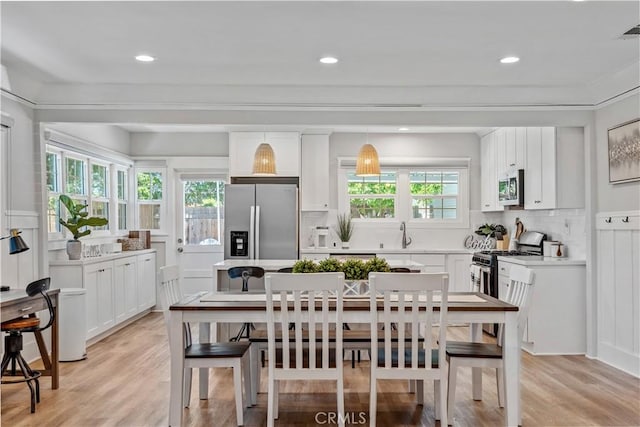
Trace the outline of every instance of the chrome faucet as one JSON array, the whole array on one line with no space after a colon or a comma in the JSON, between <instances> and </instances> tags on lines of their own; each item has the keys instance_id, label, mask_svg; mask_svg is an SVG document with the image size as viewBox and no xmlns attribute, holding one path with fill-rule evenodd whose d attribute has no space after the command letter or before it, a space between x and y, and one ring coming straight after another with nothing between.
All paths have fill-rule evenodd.
<instances>
[{"instance_id":1,"label":"chrome faucet","mask_svg":"<svg viewBox=\"0 0 640 427\"><path fill-rule=\"evenodd\" d=\"M400 230L403 232L402 237L402 248L404 249L412 243L412 239L411 238L407 238L406 231L406 222L402 221L400 226Z\"/></svg>"}]
</instances>

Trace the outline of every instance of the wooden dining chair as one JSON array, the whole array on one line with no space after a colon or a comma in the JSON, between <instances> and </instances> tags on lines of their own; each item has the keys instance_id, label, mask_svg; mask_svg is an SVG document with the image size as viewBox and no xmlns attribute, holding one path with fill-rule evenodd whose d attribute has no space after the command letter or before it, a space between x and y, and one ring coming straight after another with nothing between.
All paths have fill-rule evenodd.
<instances>
[{"instance_id":1,"label":"wooden dining chair","mask_svg":"<svg viewBox=\"0 0 640 427\"><path fill-rule=\"evenodd\" d=\"M337 381L337 402L338 424L344 427L344 395L342 349L342 324L344 273L320 273L308 274L268 273L265 277L267 309L268 363L269 376L268 389L267 425L272 427L278 416L278 397L279 382L285 380L324 380ZM291 339L283 339L281 331L286 331ZM294 329L289 331L289 322L295 323ZM278 312L280 319L275 319Z\"/></svg>"},{"instance_id":2,"label":"wooden dining chair","mask_svg":"<svg viewBox=\"0 0 640 427\"><path fill-rule=\"evenodd\" d=\"M485 368L495 368L498 393L498 402L500 407L504 407L504 368L502 347L504 338L503 329L503 323L499 327L497 343L457 342L450 341L446 343L446 357L449 365L448 384L448 418L452 420L455 398L457 374L457 369L462 366ZM510 270L509 279L509 288L507 293L506 302L519 307L518 314L518 337L519 343L522 338L530 304L534 281L534 271L521 266L513 265Z\"/></svg>"},{"instance_id":3,"label":"wooden dining chair","mask_svg":"<svg viewBox=\"0 0 640 427\"><path fill-rule=\"evenodd\" d=\"M377 380L417 380L417 404L423 404L424 380L434 380L435 418L440 420L440 426L447 426L446 393L447 372L446 368L444 346L437 343L446 343L449 277L447 273L371 273L369 276L370 286L371 336L373 358L371 362L370 389L370 426L376 426L377 394ZM384 339L379 343L379 322L384 325ZM432 328L438 324L438 341L432 339ZM392 323L397 325L397 340L393 340ZM383 312L378 311L378 298L383 299ZM405 330L410 330L410 339L405 339ZM421 326L424 330L424 337L420 336ZM435 310L439 304L439 311Z\"/></svg>"},{"instance_id":4,"label":"wooden dining chair","mask_svg":"<svg viewBox=\"0 0 640 427\"><path fill-rule=\"evenodd\" d=\"M221 367L233 369L237 425L244 425L243 414L245 403L251 401L251 382L249 365L250 361L249 354L250 343L246 342L212 343L192 343L191 330L189 323L184 323L184 347L185 345L183 403L184 407L189 407L191 390L192 374L192 368L212 368ZM171 265L160 268L160 300L167 328L169 332L169 307L183 299L179 276L179 269L177 265ZM243 399L243 382L245 396Z\"/></svg>"}]
</instances>

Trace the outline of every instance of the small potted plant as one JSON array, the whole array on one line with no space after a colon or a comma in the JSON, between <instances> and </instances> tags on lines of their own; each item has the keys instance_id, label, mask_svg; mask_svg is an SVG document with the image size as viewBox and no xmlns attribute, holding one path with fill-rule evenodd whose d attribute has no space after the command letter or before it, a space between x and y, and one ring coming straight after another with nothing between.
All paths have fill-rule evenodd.
<instances>
[{"instance_id":1,"label":"small potted plant","mask_svg":"<svg viewBox=\"0 0 640 427\"><path fill-rule=\"evenodd\" d=\"M312 260L307 259L303 259L295 262L292 268L292 273L314 273L318 272L318 265Z\"/></svg>"},{"instance_id":2,"label":"small potted plant","mask_svg":"<svg viewBox=\"0 0 640 427\"><path fill-rule=\"evenodd\" d=\"M353 225L351 215L347 213L343 214L338 214L337 219L337 223L336 232L341 242L342 248L349 249L349 241L353 233L354 228Z\"/></svg>"},{"instance_id":3,"label":"small potted plant","mask_svg":"<svg viewBox=\"0 0 640 427\"><path fill-rule=\"evenodd\" d=\"M68 241L66 249L70 260L80 260L82 247L79 238L90 234L91 230L86 228L82 230L79 229L89 226L98 227L108 224L108 219L100 217L88 217L87 204L78 203L74 202L71 198L65 195L60 195L59 200L66 208L69 214L65 222L61 217L58 222L69 230L73 234L73 239Z\"/></svg>"},{"instance_id":4,"label":"small potted plant","mask_svg":"<svg viewBox=\"0 0 640 427\"><path fill-rule=\"evenodd\" d=\"M339 260L335 258L330 257L319 261L318 266L320 272L341 272L341 264Z\"/></svg>"}]
</instances>

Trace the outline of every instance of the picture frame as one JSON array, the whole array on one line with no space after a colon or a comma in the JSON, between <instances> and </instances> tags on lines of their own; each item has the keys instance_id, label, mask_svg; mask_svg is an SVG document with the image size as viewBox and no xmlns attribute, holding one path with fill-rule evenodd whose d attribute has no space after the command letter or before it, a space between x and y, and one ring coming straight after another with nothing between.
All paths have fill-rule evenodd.
<instances>
[{"instance_id":1,"label":"picture frame","mask_svg":"<svg viewBox=\"0 0 640 427\"><path fill-rule=\"evenodd\" d=\"M615 184L636 181L640 180L640 118L639 118L615 126L608 129L608 150L609 172L609 184Z\"/></svg>"}]
</instances>

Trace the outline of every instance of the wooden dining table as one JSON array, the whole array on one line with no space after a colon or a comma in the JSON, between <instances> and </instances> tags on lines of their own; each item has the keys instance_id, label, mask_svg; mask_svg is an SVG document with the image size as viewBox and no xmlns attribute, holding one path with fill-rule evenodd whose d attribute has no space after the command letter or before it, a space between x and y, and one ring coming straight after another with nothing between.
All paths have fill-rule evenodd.
<instances>
[{"instance_id":1,"label":"wooden dining table","mask_svg":"<svg viewBox=\"0 0 640 427\"><path fill-rule=\"evenodd\" d=\"M191 296L170 307L169 315L170 331L171 376L169 418L169 426L182 426L183 418L182 400L184 368L183 322L200 323L200 342L210 342L210 324L218 322L233 323L253 322L258 323L266 323L266 295L262 293L244 293L216 292L202 295ZM518 307L504 302L481 293L467 292L450 292L448 300L448 322L452 324L470 324L470 340L478 342L482 342L482 323L504 323L504 339L503 352L505 367L505 426L518 426L520 419L520 349L517 319ZM344 297L343 306L343 322L351 324L370 324L371 318L369 297ZM482 400L482 372L480 368L474 368L472 376L474 400ZM200 375L200 399L208 399L208 370L204 369ZM256 378L257 360L251 360L252 380ZM251 403L256 404L256 387L252 387ZM382 315L382 299L378 305L378 312ZM276 312L276 321L280 314Z\"/></svg>"}]
</instances>

